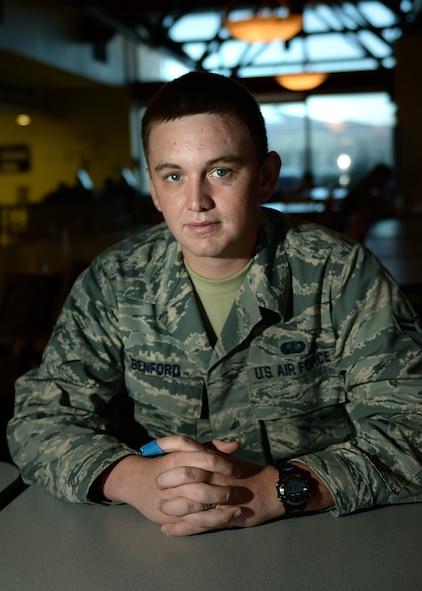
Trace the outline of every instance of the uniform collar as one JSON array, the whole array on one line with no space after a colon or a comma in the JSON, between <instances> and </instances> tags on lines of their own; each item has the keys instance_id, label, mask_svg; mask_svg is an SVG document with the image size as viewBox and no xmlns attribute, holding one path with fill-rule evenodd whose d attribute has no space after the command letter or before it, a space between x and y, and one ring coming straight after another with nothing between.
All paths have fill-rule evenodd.
<instances>
[{"instance_id":1,"label":"uniform collar","mask_svg":"<svg viewBox=\"0 0 422 591\"><path fill-rule=\"evenodd\" d=\"M260 219L260 224L253 262L241 289L240 303L249 305L250 321L257 322L262 315L267 316L277 314L284 318L288 315L288 307L291 291L291 274L284 246L285 237L289 229L289 225L284 215L268 208L261 208ZM155 238L154 251L152 257L157 259L157 264L151 266L153 272L148 277L148 264L145 269L147 277L144 286L143 299L165 308L172 302L182 299L191 293L192 288L184 263L180 247L167 228L161 227ZM251 302L255 305L250 309Z\"/></svg>"}]
</instances>

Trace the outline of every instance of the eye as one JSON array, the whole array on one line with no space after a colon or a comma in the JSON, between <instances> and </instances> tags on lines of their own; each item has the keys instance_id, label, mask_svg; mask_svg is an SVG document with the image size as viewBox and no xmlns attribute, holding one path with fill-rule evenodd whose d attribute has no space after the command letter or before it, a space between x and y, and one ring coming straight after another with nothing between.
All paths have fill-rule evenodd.
<instances>
[{"instance_id":1,"label":"eye","mask_svg":"<svg viewBox=\"0 0 422 591\"><path fill-rule=\"evenodd\" d=\"M166 180L167 180L170 182L178 182L181 178L181 174L176 172L173 172L166 176Z\"/></svg>"},{"instance_id":2,"label":"eye","mask_svg":"<svg viewBox=\"0 0 422 591\"><path fill-rule=\"evenodd\" d=\"M222 168L217 168L212 172L212 176L214 176L218 178L223 178L228 175L230 171L228 169Z\"/></svg>"}]
</instances>

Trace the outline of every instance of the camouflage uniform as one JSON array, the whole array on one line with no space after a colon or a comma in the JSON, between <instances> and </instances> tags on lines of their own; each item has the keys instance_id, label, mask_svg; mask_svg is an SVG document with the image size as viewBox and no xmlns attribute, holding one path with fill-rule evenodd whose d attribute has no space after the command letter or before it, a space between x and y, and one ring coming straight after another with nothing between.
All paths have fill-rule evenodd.
<instances>
[{"instance_id":1,"label":"camouflage uniform","mask_svg":"<svg viewBox=\"0 0 422 591\"><path fill-rule=\"evenodd\" d=\"M376 505L422 500L421 444L422 334L411 309L373 255L360 245L309 223L293 224L273 210L263 210L260 231L252 264L215 348L210 346L179 246L163 224L119 243L98 257L77 281L62 310L40 368L21 377L17 382L16 413L9 426L9 446L26 482L43 485L55 494L71 501L88 501L91 483L110 464L131 452L145 440L182 432L203 441L216 437L241 441L241 456L258 463L299 457L322 477L336 500L335 514L344 514Z\"/></svg>"}]
</instances>

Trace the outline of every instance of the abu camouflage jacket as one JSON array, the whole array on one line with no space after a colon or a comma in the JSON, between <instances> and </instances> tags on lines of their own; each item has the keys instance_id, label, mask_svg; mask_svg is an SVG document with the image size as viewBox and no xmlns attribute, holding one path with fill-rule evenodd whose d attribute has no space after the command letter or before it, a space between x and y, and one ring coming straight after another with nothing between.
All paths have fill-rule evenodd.
<instances>
[{"instance_id":1,"label":"abu camouflage jacket","mask_svg":"<svg viewBox=\"0 0 422 591\"><path fill-rule=\"evenodd\" d=\"M54 494L72 501L87 502L91 483L112 463L137 449L145 440L182 432L204 442L214 437L240 441L242 457L258 463L300 458L321 477L335 497L335 513L339 515L378 505L422 500L422 332L407 301L373 255L363 247L327 230L308 223L290 225L284 216L268 209L262 211L262 223L253 262L214 349L210 346L193 289L179 247L164 224L123 241L99 256L76 282L62 310L39 369L30 371L16 382L16 413L9 425L9 446L26 482L44 486Z\"/></svg>"}]
</instances>

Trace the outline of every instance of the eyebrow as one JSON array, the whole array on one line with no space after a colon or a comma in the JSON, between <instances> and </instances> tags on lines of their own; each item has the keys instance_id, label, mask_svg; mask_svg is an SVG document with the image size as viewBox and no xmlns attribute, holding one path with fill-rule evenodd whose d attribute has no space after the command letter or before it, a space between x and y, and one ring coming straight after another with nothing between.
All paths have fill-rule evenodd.
<instances>
[{"instance_id":1,"label":"eyebrow","mask_svg":"<svg viewBox=\"0 0 422 591\"><path fill-rule=\"evenodd\" d=\"M171 162L164 162L160 163L153 169L157 172L159 172L165 169L181 169L180 165L169 163Z\"/></svg>"},{"instance_id":2,"label":"eyebrow","mask_svg":"<svg viewBox=\"0 0 422 591\"><path fill-rule=\"evenodd\" d=\"M244 157L228 154L230 155L225 155L211 160L206 163L206 167L210 167L222 163L242 163L246 161ZM178 164L167 162L161 162L153 169L157 172L160 172L166 169L171 169L180 170L183 168Z\"/></svg>"}]
</instances>

